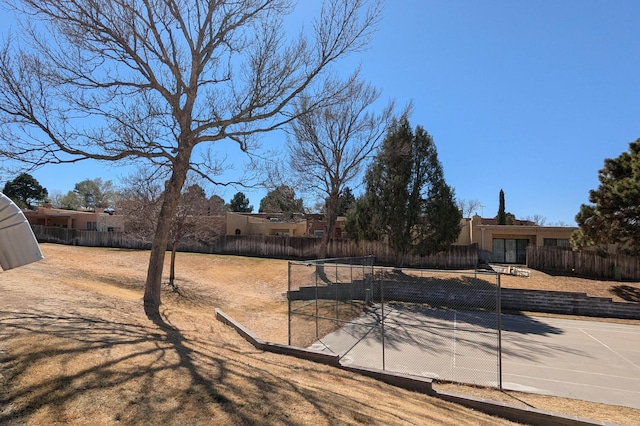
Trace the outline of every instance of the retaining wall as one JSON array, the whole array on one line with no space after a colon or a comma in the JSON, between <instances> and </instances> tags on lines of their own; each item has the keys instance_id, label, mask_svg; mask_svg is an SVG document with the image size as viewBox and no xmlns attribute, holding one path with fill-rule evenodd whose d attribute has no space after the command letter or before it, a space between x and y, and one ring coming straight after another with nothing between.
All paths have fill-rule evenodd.
<instances>
[{"instance_id":1,"label":"retaining wall","mask_svg":"<svg viewBox=\"0 0 640 426\"><path fill-rule=\"evenodd\" d=\"M589 296L585 293L501 288L501 306L503 311L520 311L554 313L558 314L629 319L640 319L640 303L628 302L615 302L610 298ZM383 295L386 302L392 301L412 303L424 303L439 307L449 306L488 309L496 309L496 287L479 288L463 284L446 286L439 283L432 285L427 282L395 282L393 283L384 283ZM302 287L297 291L291 291L288 295L290 300L311 300L315 299L379 301L380 287L384 282L374 282L367 284L360 282L349 284L335 284L327 286L309 287Z\"/></svg>"}]
</instances>

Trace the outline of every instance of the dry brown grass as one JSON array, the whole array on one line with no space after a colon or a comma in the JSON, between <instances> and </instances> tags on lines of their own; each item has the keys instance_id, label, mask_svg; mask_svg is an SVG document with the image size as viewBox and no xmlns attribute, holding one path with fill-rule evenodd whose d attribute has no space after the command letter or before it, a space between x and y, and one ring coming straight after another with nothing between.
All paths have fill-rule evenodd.
<instances>
[{"instance_id":1,"label":"dry brown grass","mask_svg":"<svg viewBox=\"0 0 640 426\"><path fill-rule=\"evenodd\" d=\"M166 326L159 326L145 318L141 299L149 252L64 246L43 244L46 260L0 274L0 424L16 425L65 424L91 425L122 424L283 424L287 425L386 424L510 424L501 420L420 394L403 390L364 377L297 359L258 351L214 318L214 307L222 309L266 340L285 344L287 337L286 314L287 261L179 253L177 277L182 294L164 292L161 310ZM578 416L630 425L640 417L640 411L564 399L449 385L445 389ZM580 285L599 287L589 282ZM610 287L615 283L600 283Z\"/></svg>"}]
</instances>

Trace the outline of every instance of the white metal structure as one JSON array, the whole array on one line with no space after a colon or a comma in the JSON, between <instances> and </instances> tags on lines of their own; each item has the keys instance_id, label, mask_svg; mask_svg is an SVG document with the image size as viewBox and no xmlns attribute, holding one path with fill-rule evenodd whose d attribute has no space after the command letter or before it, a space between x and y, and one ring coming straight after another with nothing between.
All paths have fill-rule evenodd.
<instances>
[{"instance_id":1,"label":"white metal structure","mask_svg":"<svg viewBox=\"0 0 640 426\"><path fill-rule=\"evenodd\" d=\"M0 192L0 265L3 270L11 269L41 260L44 258L30 225L20 208L5 195Z\"/></svg>"}]
</instances>

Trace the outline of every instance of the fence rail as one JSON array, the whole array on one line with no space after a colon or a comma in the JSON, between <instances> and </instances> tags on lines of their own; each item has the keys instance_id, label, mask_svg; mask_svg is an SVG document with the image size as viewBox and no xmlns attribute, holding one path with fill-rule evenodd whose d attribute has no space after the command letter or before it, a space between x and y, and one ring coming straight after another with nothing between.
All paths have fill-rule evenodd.
<instances>
[{"instance_id":1,"label":"fence rail","mask_svg":"<svg viewBox=\"0 0 640 426\"><path fill-rule=\"evenodd\" d=\"M195 242L183 242L178 246L178 251L216 254L228 254L299 260L317 258L321 239L310 237L259 236L235 236L223 235L215 241L206 245ZM108 232L88 231L64 228L33 225L34 234L40 243L44 242L83 246L140 249L148 249L152 246L147 242L133 240L121 232ZM405 266L410 267L453 269L476 268L478 256L477 244L469 246L450 246L446 251L429 256L408 256L405 260ZM379 242L356 242L346 239L332 239L328 247L327 256L333 258L368 256L374 256L378 264L385 265L393 265L395 256L387 244Z\"/></svg>"},{"instance_id":2,"label":"fence rail","mask_svg":"<svg viewBox=\"0 0 640 426\"><path fill-rule=\"evenodd\" d=\"M576 275L608 280L623 280L640 281L640 257L618 254L601 255L596 252L588 251L576 252L568 248L554 247L543 247L529 246L527 250L527 266L532 269L547 271L556 271L576 274Z\"/></svg>"}]
</instances>

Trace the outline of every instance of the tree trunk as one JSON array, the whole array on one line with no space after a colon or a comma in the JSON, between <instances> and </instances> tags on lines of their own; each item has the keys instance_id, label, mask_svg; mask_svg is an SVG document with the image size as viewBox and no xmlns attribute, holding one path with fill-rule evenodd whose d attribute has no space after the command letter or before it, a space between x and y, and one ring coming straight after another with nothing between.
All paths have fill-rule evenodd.
<instances>
[{"instance_id":1,"label":"tree trunk","mask_svg":"<svg viewBox=\"0 0 640 426\"><path fill-rule=\"evenodd\" d=\"M178 242L177 240L172 242L171 253L170 269L169 284L172 288L173 290L177 290L177 286L175 284L175 265L176 255Z\"/></svg>"},{"instance_id":2,"label":"tree trunk","mask_svg":"<svg viewBox=\"0 0 640 426\"><path fill-rule=\"evenodd\" d=\"M327 207L325 215L325 227L323 235L321 239L318 256L319 259L324 259L327 257L328 245L334 231L336 220L336 209L339 196L339 192L333 190L327 201Z\"/></svg>"},{"instance_id":3,"label":"tree trunk","mask_svg":"<svg viewBox=\"0 0 640 426\"><path fill-rule=\"evenodd\" d=\"M327 257L328 245L330 239L330 235L325 228L325 231L321 239L319 248L318 253L318 259L324 259Z\"/></svg>"},{"instance_id":4,"label":"tree trunk","mask_svg":"<svg viewBox=\"0 0 640 426\"><path fill-rule=\"evenodd\" d=\"M145 292L143 297L144 307L147 316L153 319L159 315L159 307L161 303L161 283L165 256L167 249L172 219L175 215L180 197L181 191L186 178L189 165L190 155L190 151L179 154L176 158L170 179L166 182L163 200L152 245L145 288Z\"/></svg>"}]
</instances>

